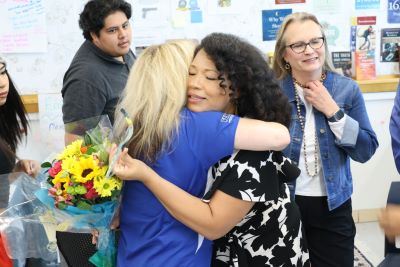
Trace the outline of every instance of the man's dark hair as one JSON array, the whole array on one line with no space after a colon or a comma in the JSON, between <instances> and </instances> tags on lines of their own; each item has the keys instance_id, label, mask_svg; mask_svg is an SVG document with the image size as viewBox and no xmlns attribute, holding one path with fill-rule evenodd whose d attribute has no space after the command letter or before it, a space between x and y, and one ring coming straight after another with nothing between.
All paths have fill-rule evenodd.
<instances>
[{"instance_id":1,"label":"man's dark hair","mask_svg":"<svg viewBox=\"0 0 400 267\"><path fill-rule=\"evenodd\" d=\"M99 36L100 31L104 26L104 21L106 17L113 13L117 11L122 11L129 20L131 16L131 4L123 0L91 0L85 5L84 9L80 15L79 21L79 25L83 32L83 35L86 40L92 41L92 38L90 34L92 32Z\"/></svg>"}]
</instances>

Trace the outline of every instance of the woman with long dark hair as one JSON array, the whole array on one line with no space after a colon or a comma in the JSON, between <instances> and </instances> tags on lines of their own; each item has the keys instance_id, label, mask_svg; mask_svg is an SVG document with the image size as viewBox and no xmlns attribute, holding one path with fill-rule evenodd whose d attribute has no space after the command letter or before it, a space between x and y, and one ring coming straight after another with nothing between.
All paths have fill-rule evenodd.
<instances>
[{"instance_id":1,"label":"woman with long dark hair","mask_svg":"<svg viewBox=\"0 0 400 267\"><path fill-rule=\"evenodd\" d=\"M19 143L27 134L28 126L28 122L25 109L21 98L16 89L16 88L7 71L5 60L0 57L0 174L4 174L16 171L23 171L32 176L36 175L39 169L39 165L36 161L26 160L22 160L16 161L17 158L15 154Z\"/></svg>"},{"instance_id":2,"label":"woman with long dark hair","mask_svg":"<svg viewBox=\"0 0 400 267\"><path fill-rule=\"evenodd\" d=\"M9 183L7 174L13 172L17 172L21 171L26 173L31 176L36 176L40 168L40 166L38 162L31 160L17 160L16 153L17 147L19 143L27 133L28 127L28 122L25 109L20 96L17 91L16 88L7 71L5 60L0 57L0 210L6 208L8 203ZM10 260L5 252L2 242L0 238L0 265L5 267L12 266L12 261Z\"/></svg>"}]
</instances>

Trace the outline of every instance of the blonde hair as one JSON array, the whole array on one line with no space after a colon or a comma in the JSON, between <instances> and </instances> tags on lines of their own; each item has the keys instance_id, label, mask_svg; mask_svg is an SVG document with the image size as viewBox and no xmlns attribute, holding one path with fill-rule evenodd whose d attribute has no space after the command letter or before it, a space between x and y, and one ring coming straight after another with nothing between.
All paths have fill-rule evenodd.
<instances>
[{"instance_id":1,"label":"blonde hair","mask_svg":"<svg viewBox=\"0 0 400 267\"><path fill-rule=\"evenodd\" d=\"M284 35L288 26L292 23L297 22L303 22L309 20L313 21L315 23L320 26L322 36L325 38L325 34L322 26L319 22L317 18L312 14L304 12L297 12L286 16L277 34L274 56L273 64L273 68L276 78L280 80L291 74L289 69L284 68L286 63L287 63L284 59L285 50L287 45ZM325 39L325 59L323 69L325 70L334 71L333 65L331 61L329 50Z\"/></svg>"},{"instance_id":2,"label":"blonde hair","mask_svg":"<svg viewBox=\"0 0 400 267\"><path fill-rule=\"evenodd\" d=\"M150 46L143 51L137 59L131 71L120 101L116 108L115 117L115 133L117 138L121 138L126 128L123 115L120 111L122 108L126 110L133 122L134 130L134 134L130 141L128 146L130 156L137 157L152 162L163 149L167 148L173 138L177 133L180 120L180 111L185 106L187 96L186 91L189 66L193 58L195 43L189 40L174 40L163 44Z\"/></svg>"}]
</instances>

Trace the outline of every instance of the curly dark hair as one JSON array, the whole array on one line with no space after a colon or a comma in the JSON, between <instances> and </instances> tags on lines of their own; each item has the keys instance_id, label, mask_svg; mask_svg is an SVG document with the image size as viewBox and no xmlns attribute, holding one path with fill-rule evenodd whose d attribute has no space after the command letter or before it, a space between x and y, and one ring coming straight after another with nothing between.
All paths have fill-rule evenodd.
<instances>
[{"instance_id":1,"label":"curly dark hair","mask_svg":"<svg viewBox=\"0 0 400 267\"><path fill-rule=\"evenodd\" d=\"M131 17L131 4L123 0L91 0L85 5L84 9L80 15L79 21L79 25L83 32L83 35L86 40L92 41L92 38L90 34L92 32L99 36L100 31L104 26L104 21L107 16L118 11L122 11L126 16L129 20Z\"/></svg>"},{"instance_id":2,"label":"curly dark hair","mask_svg":"<svg viewBox=\"0 0 400 267\"><path fill-rule=\"evenodd\" d=\"M4 70L9 80L9 90L6 103L0 107L0 139L4 140L11 150L15 153L17 146L18 142L21 141L23 136L27 134L28 123L24 106L22 100L15 87L15 86L8 73L7 70ZM3 69L1 63L0 65L0 69Z\"/></svg>"},{"instance_id":3,"label":"curly dark hair","mask_svg":"<svg viewBox=\"0 0 400 267\"><path fill-rule=\"evenodd\" d=\"M202 49L203 49L221 74L219 77L221 87L226 90L227 86L223 76L225 74L231 83L230 89L232 89L231 100L236 107L238 116L277 122L282 124L289 128L290 122L291 107L286 96L278 85L273 73L261 51L246 41L232 34L218 33L212 33L205 37L195 51L195 56Z\"/></svg>"}]
</instances>

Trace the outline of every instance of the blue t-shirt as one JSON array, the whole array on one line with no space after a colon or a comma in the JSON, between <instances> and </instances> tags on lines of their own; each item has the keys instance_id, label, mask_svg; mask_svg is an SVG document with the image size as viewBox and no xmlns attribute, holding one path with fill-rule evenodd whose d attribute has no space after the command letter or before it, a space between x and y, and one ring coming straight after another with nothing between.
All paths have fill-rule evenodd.
<instances>
[{"instance_id":1,"label":"blue t-shirt","mask_svg":"<svg viewBox=\"0 0 400 267\"><path fill-rule=\"evenodd\" d=\"M206 239L201 243L197 232L192 230L173 218L157 199L141 182L133 181L128 181L124 183L120 217L121 236L119 240L118 255L118 266L150 266L155 267L160 266L167 267L185 266L202 267L210 266L212 251L212 242ZM218 112L206 112L194 113L185 108L181 113L181 121L178 136L174 139L170 150L161 155L152 167L161 176L194 196L201 197L205 190L208 168L224 157L233 153L235 132L239 121L238 117Z\"/></svg>"}]
</instances>

